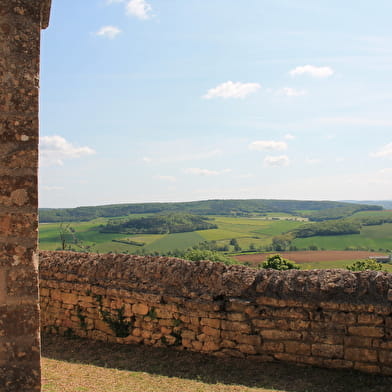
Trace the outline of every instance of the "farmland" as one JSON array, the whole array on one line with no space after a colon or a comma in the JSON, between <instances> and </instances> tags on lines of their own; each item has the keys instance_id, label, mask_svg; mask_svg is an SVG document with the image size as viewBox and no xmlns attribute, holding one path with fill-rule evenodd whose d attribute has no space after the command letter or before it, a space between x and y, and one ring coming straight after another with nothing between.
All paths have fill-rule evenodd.
<instances>
[{"instance_id":1,"label":"farmland","mask_svg":"<svg viewBox=\"0 0 392 392\"><path fill-rule=\"evenodd\" d=\"M203 241L216 241L220 245L228 244L232 238L236 238L242 250L248 249L251 244L258 248L268 246L271 242L271 238L301 225L303 222L290 215L275 217L271 216L257 219L240 217L210 216L211 221L219 227L215 229L201 230L185 233L159 234L141 234L127 235L119 233L104 233L100 232L101 225L105 224L108 219L100 218L85 222L72 222L72 226L75 230L77 236L84 244L93 246L97 252L135 252L139 247L122 243L115 242L111 240L131 240L136 242L145 243L144 249L149 252L166 252L173 249L184 250ZM40 227L40 248L46 250L61 249L60 234L60 223L42 223Z\"/></svg>"},{"instance_id":2,"label":"farmland","mask_svg":"<svg viewBox=\"0 0 392 392\"><path fill-rule=\"evenodd\" d=\"M371 256L382 256L383 254L378 252L358 251L335 251L306 251L284 252L280 253L283 257L300 264L301 269L318 269L341 268L346 268L346 266L351 264L355 260L365 259ZM234 256L236 260L242 263L246 263L251 265L256 266L265 261L272 253L259 253L257 254L247 254ZM384 271L392 272L392 265L386 264L382 266Z\"/></svg>"},{"instance_id":3,"label":"farmland","mask_svg":"<svg viewBox=\"0 0 392 392\"><path fill-rule=\"evenodd\" d=\"M144 234L106 233L101 230L110 218L101 217L88 221L70 223L76 237L80 241L81 247L72 247L72 237L65 235L67 246L76 250L83 250L83 247L91 246L91 250L101 252L154 254L168 253L177 250L183 251L204 242L211 244L229 254L235 252L241 255L236 259L242 262L252 258L254 253L269 251L275 251L271 246L273 238L292 231L304 224L312 224L307 219L286 213L269 213L262 216L245 217L241 216L209 215L209 221L217 228L180 233ZM372 252L387 253L392 247L392 222L377 225L363 226L358 234L313 236L306 238L296 238L292 240L290 247L298 251L291 253L288 258L301 263L303 268L322 268L343 267L354 260L369 256ZM62 223L40 223L40 249L53 250L62 248L60 237ZM392 215L392 211L363 211L352 215L349 219L362 219L372 217L390 219ZM313 253L308 261L297 259L305 254L309 255L309 249L322 252ZM131 214L132 217L146 217L154 214ZM234 238L237 243L237 250L230 244ZM117 219L129 218L128 215Z\"/></svg>"}]
</instances>

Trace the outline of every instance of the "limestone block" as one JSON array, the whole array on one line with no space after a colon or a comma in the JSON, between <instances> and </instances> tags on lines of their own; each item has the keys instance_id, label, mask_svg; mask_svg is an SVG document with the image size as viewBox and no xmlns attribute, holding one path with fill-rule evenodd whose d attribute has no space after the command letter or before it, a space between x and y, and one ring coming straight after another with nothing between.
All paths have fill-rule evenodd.
<instances>
[{"instance_id":1,"label":"limestone block","mask_svg":"<svg viewBox=\"0 0 392 392\"><path fill-rule=\"evenodd\" d=\"M381 316L373 313L362 313L357 316L358 321L358 324L365 324L375 326L379 326L384 324L384 317Z\"/></svg>"},{"instance_id":2,"label":"limestone block","mask_svg":"<svg viewBox=\"0 0 392 392\"><path fill-rule=\"evenodd\" d=\"M250 325L248 323L242 322L238 322L228 321L222 320L221 328L224 330L233 331L244 333L250 333L251 331Z\"/></svg>"},{"instance_id":3,"label":"limestone block","mask_svg":"<svg viewBox=\"0 0 392 392\"><path fill-rule=\"evenodd\" d=\"M204 326L208 326L212 328L219 329L221 325L221 320L219 319L201 318L200 321L200 325Z\"/></svg>"},{"instance_id":4,"label":"limestone block","mask_svg":"<svg viewBox=\"0 0 392 392\"><path fill-rule=\"evenodd\" d=\"M352 335L362 336L367 337L383 337L385 333L383 328L379 327L365 326L352 326L348 328L348 333Z\"/></svg>"},{"instance_id":5,"label":"limestone block","mask_svg":"<svg viewBox=\"0 0 392 392\"><path fill-rule=\"evenodd\" d=\"M311 348L310 344L302 343L294 341L288 341L284 343L285 352L293 354L304 355L310 355L311 353Z\"/></svg>"},{"instance_id":6,"label":"limestone block","mask_svg":"<svg viewBox=\"0 0 392 392\"><path fill-rule=\"evenodd\" d=\"M378 358L377 352L376 350L359 348L346 348L344 356L344 359L353 361L358 362L377 362L377 356Z\"/></svg>"},{"instance_id":7,"label":"limestone block","mask_svg":"<svg viewBox=\"0 0 392 392\"><path fill-rule=\"evenodd\" d=\"M342 345L333 345L317 343L318 344L312 344L311 349L312 355L330 358L333 359L342 359L344 355L344 346ZM345 359L349 359L351 358L347 358Z\"/></svg>"}]
</instances>

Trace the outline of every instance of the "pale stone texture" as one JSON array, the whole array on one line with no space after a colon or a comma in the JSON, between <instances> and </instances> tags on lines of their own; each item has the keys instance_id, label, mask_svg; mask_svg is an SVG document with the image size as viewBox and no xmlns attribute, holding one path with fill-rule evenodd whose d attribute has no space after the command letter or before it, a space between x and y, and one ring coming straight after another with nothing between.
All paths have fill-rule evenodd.
<instances>
[{"instance_id":1,"label":"pale stone texture","mask_svg":"<svg viewBox=\"0 0 392 392\"><path fill-rule=\"evenodd\" d=\"M0 390L7 392L15 391L22 392L40 391L40 357L37 247L37 216L38 116L40 32L49 24L50 0L0 0Z\"/></svg>"}]
</instances>

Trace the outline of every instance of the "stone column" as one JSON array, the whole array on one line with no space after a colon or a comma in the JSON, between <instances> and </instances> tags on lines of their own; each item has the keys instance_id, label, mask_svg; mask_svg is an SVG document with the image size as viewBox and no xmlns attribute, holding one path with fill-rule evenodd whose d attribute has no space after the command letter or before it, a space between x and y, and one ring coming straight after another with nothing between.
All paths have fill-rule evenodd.
<instances>
[{"instance_id":1,"label":"stone column","mask_svg":"<svg viewBox=\"0 0 392 392\"><path fill-rule=\"evenodd\" d=\"M0 0L0 391L13 392L40 391L40 349L39 326L38 275L37 239L38 215L37 176L38 158L38 114L40 35L41 29L47 27L49 18L50 0Z\"/></svg>"}]
</instances>

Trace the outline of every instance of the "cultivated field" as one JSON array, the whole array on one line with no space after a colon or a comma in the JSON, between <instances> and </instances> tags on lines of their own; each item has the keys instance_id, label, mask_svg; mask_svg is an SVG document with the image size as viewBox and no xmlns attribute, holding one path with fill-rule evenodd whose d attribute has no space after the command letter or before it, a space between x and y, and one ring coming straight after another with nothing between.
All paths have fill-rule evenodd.
<instances>
[{"instance_id":1,"label":"cultivated field","mask_svg":"<svg viewBox=\"0 0 392 392\"><path fill-rule=\"evenodd\" d=\"M167 252L175 249L184 250L205 241L216 241L217 245L222 247L228 245L231 239L235 238L242 250L257 249L263 249L271 244L272 238L292 230L304 224L297 217L286 214L277 213L276 216L256 217L210 216L211 222L217 225L218 229L202 230L193 232L166 234L138 234L130 235L115 233L100 233L100 226L107 223L108 218L100 218L85 222L72 222L71 226L75 229L76 236L86 245L93 245L94 250L100 252L123 252L134 253L143 250L148 253L155 252ZM360 250L376 252L392 248L392 223L385 223L380 225L362 226L360 234L325 236L317 236L306 238L296 238L291 244L301 250L306 249L323 249L331 251ZM59 223L40 224L40 248L46 250L55 250L61 248ZM387 219L391 217L391 211L368 211L355 214L349 219L369 217L383 217ZM315 262L340 261L332 253L327 260L318 258L324 253L319 253ZM344 253L347 261L362 258L361 253L355 254ZM296 253L289 258L302 257L300 253ZM145 216L149 214L135 214L135 217ZM113 240L126 242L132 241L133 243L126 243L114 242ZM138 247L135 242L144 245ZM234 251L231 246L229 251ZM309 261L298 261L305 263Z\"/></svg>"},{"instance_id":2,"label":"cultivated field","mask_svg":"<svg viewBox=\"0 0 392 392\"><path fill-rule=\"evenodd\" d=\"M330 262L350 260L366 259L370 256L382 256L386 254L364 251L294 251L292 252L278 252L282 256L299 264L309 263ZM271 254L271 253L259 253L257 254L247 254L234 256L238 261L256 263L256 262L265 261ZM278 253L273 251L273 254Z\"/></svg>"},{"instance_id":3,"label":"cultivated field","mask_svg":"<svg viewBox=\"0 0 392 392\"><path fill-rule=\"evenodd\" d=\"M293 252L285 252L263 253L237 255L233 257L242 263L247 262L254 266L257 266L268 258L272 254L278 253L285 258L296 262L301 265L301 269L317 269L340 268L344 268L357 260L368 258L370 256L382 256L386 254L364 251L297 251ZM389 272L392 272L392 265L384 264L383 269Z\"/></svg>"}]
</instances>

